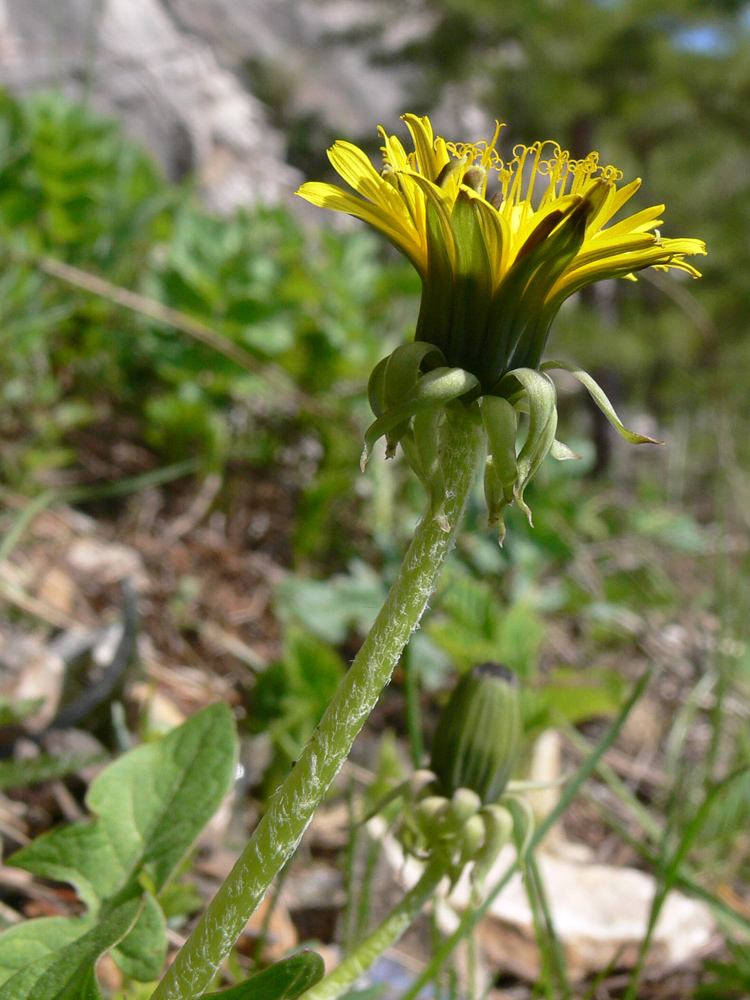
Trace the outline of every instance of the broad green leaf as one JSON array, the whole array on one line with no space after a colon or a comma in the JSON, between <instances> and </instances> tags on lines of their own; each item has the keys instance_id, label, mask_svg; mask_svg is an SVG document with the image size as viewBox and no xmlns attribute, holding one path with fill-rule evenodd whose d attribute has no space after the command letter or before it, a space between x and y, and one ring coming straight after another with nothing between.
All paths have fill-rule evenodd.
<instances>
[{"instance_id":1,"label":"broad green leaf","mask_svg":"<svg viewBox=\"0 0 750 1000\"><path fill-rule=\"evenodd\" d=\"M46 958L50 960L54 953L61 951L91 927L90 918L46 917L23 922L9 928L0 935L0 986L17 973Z\"/></svg>"},{"instance_id":2,"label":"broad green leaf","mask_svg":"<svg viewBox=\"0 0 750 1000\"><path fill-rule=\"evenodd\" d=\"M157 892L161 890L230 789L234 774L236 754L236 741L231 711L224 702L218 702L197 713L163 739L143 746L125 755L104 771L92 785L87 796L87 805L98 814L125 868L132 872L147 868Z\"/></svg>"},{"instance_id":3,"label":"broad green leaf","mask_svg":"<svg viewBox=\"0 0 750 1000\"><path fill-rule=\"evenodd\" d=\"M144 868L158 893L220 803L230 786L234 770L235 744L231 714L225 703L217 703L199 712L161 740L143 745L121 757L99 774L88 790L85 803L98 818L93 822L68 825L40 837L11 857L10 863L43 877L72 883L91 907L115 894Z\"/></svg>"},{"instance_id":4,"label":"broad green leaf","mask_svg":"<svg viewBox=\"0 0 750 1000\"><path fill-rule=\"evenodd\" d=\"M137 919L143 904L139 897L114 908L98 923L61 949L42 956L5 982L2 995L4 1000L101 1000L94 972L95 965L99 958L125 937Z\"/></svg>"},{"instance_id":5,"label":"broad green leaf","mask_svg":"<svg viewBox=\"0 0 750 1000\"><path fill-rule=\"evenodd\" d=\"M95 763L101 763L105 757L101 754L82 755L65 757L55 757L44 753L28 760L0 760L0 790L9 788L24 787L40 782L58 778L80 770Z\"/></svg>"},{"instance_id":6,"label":"broad green leaf","mask_svg":"<svg viewBox=\"0 0 750 1000\"><path fill-rule=\"evenodd\" d=\"M146 982L158 979L163 969L167 951L166 920L158 901L151 894L146 894L143 908L131 930L125 938L113 951L113 957L120 969L127 975L141 982Z\"/></svg>"},{"instance_id":7,"label":"broad green leaf","mask_svg":"<svg viewBox=\"0 0 750 1000\"><path fill-rule=\"evenodd\" d=\"M642 508L636 507L629 513L634 528L639 534L652 538L661 544L685 553L704 553L711 550L712 540L708 529L701 525L688 513L660 507L651 504Z\"/></svg>"},{"instance_id":8,"label":"broad green leaf","mask_svg":"<svg viewBox=\"0 0 750 1000\"><path fill-rule=\"evenodd\" d=\"M201 711L160 741L140 746L104 769L91 785L85 801L97 818L90 822L67 825L48 832L14 855L9 862L37 875L73 884L94 917L105 902L127 887L134 888L142 877L154 894L160 892L231 786L235 759L235 741L231 712L222 702ZM115 954L125 971L137 978L152 979L160 967L166 947L164 921L154 900L148 901L130 937Z\"/></svg>"},{"instance_id":9,"label":"broad green leaf","mask_svg":"<svg viewBox=\"0 0 750 1000\"><path fill-rule=\"evenodd\" d=\"M534 678L537 669L539 650L545 635L544 623L532 607L523 602L514 603L504 614L487 586L473 580L460 578L452 582L441 609L425 626L425 631L451 658L461 670L467 670L476 663L492 660L507 664L515 673L524 678Z\"/></svg>"},{"instance_id":10,"label":"broad green leaf","mask_svg":"<svg viewBox=\"0 0 750 1000\"><path fill-rule=\"evenodd\" d=\"M342 643L351 629L366 635L385 598L386 592L381 576L364 563L353 560L347 573L338 574L325 581L305 579L291 575L277 587L274 609L284 620L298 621L314 634L326 641L335 644Z\"/></svg>"},{"instance_id":11,"label":"broad green leaf","mask_svg":"<svg viewBox=\"0 0 750 1000\"><path fill-rule=\"evenodd\" d=\"M290 957L251 977L244 982L226 990L206 995L206 1000L296 1000L307 990L319 982L324 973L324 964L322 959L317 953L306 950Z\"/></svg>"},{"instance_id":12,"label":"broad green leaf","mask_svg":"<svg viewBox=\"0 0 750 1000\"><path fill-rule=\"evenodd\" d=\"M593 668L584 669L560 667L553 670L545 677L545 685L535 690L528 688L522 692L522 699L525 729L528 736L559 724L561 719L572 725L577 725L593 718L613 716L620 709L625 694L623 680L617 672L605 669Z\"/></svg>"}]
</instances>

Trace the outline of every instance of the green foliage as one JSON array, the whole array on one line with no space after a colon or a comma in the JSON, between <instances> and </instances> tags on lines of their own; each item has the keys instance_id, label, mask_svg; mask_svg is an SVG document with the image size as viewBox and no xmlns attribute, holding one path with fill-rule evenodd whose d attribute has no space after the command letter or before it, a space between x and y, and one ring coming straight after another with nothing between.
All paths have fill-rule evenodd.
<instances>
[{"instance_id":1,"label":"green foliage","mask_svg":"<svg viewBox=\"0 0 750 1000\"><path fill-rule=\"evenodd\" d=\"M199 207L189 189L170 186L118 127L56 93L20 103L0 95L0 472L12 485L33 493L57 469L74 467L80 429L127 418L137 438L164 460L197 459L200 467L220 470L229 461L269 466L303 443L315 460L292 457L300 491L295 551L321 580L291 574L279 590L274 608L287 629L283 657L262 674L249 699L249 729L269 736L274 752L269 789L297 756L347 667L333 646L349 645L366 631L384 597L385 584L424 498L398 462L381 464L362 480L355 469L360 445L356 415L370 368L413 330L418 282L409 268L383 257L379 242L367 231L306 233L286 209L253 209L218 220ZM435 0L436 31L421 54L426 84L418 110L428 110L448 80L509 124L502 143L555 137L578 155L599 147L603 159L646 179L638 207L666 201L665 234L705 237L710 247L703 282L618 284L572 300L555 325L554 353L625 376L621 395L640 399L665 423L679 413L701 424L706 464L731 480L724 424L705 416L704 403L743 401L746 393L750 199L747 32L739 3L660 1ZM458 540L458 557L408 655L422 682L445 687L448 662L462 671L485 659L506 662L525 679L522 710L528 738L546 727L614 714L624 699L619 672L596 666L603 649L632 660L639 628L654 616L673 619L691 602L734 621L743 636L741 587L691 598L681 592L680 566L701 559L709 592L720 532L702 523L714 513L709 476L681 507L641 455L628 459L626 488L616 493L582 478L593 465L586 415L572 398L564 437L586 460L544 470L530 490L536 528L511 511L507 544L500 552L474 507L469 516L476 529ZM228 785L232 756L228 727L215 748L176 764L184 735L140 749L103 773L88 795L94 821L50 832L15 857L30 871L74 884L88 907L85 917L32 919L0 935L0 991L17 1000L99 998L92 965L107 950L130 977L154 980L162 968L165 917L181 917L199 906L195 893L169 879L220 795L205 788L221 772ZM181 331L50 278L34 261L47 253L195 318L249 354L261 368L251 373ZM722 795L704 825L699 850L731 867L750 810L746 780L738 780ZM297 956L217 996L232 1000L293 1000L293 969L319 963ZM714 966L700 990L705 999L746 994L749 973L740 948L728 962ZM0 788L47 779L81 764L44 759L0 763ZM547 640L564 621L575 629L576 663L549 663ZM719 750L732 737L732 767L750 760L745 734L721 735L722 691L710 720ZM686 47L683 31L709 21L727 41L702 53ZM0 703L0 726L27 716L36 706ZM174 805L161 786L143 780L152 773L180 777ZM148 815L123 812L123 797L136 786ZM383 744L377 792L397 768ZM676 802L669 808L676 837L687 822ZM321 405L308 407L288 386L296 385ZM378 573L362 561L362 549L386 566ZM738 452L746 448L745 424L737 423ZM681 460L672 434L670 470ZM715 670L707 651L700 670ZM732 701L734 677L722 697Z\"/></svg>"},{"instance_id":2,"label":"green foliage","mask_svg":"<svg viewBox=\"0 0 750 1000\"><path fill-rule=\"evenodd\" d=\"M93 821L62 826L45 833L10 858L9 862L38 876L71 883L88 909L84 918L42 918L20 924L0 934L0 984L15 1000L98 996L93 978L83 974L103 952L110 950L121 969L136 980L151 981L161 972L166 950L166 923L157 898L194 841L226 795L235 771L235 740L232 717L225 703L218 703L198 713L161 740L138 747L108 766L91 784L85 801L95 817ZM71 974L81 966L63 993L62 976L66 968Z\"/></svg>"},{"instance_id":3,"label":"green foliage","mask_svg":"<svg viewBox=\"0 0 750 1000\"><path fill-rule=\"evenodd\" d=\"M183 383L182 387L173 393L154 396L147 403L145 412L148 422L145 433L146 441L168 460L182 461L199 453L208 466L221 466L226 458L229 444L229 430L225 419L199 391L195 391L192 383Z\"/></svg>"},{"instance_id":4,"label":"green foliage","mask_svg":"<svg viewBox=\"0 0 750 1000\"><path fill-rule=\"evenodd\" d=\"M32 715L42 707L44 699L17 699L12 702L6 698L0 695L0 728L10 726L22 721Z\"/></svg>"},{"instance_id":5,"label":"green foliage","mask_svg":"<svg viewBox=\"0 0 750 1000\"><path fill-rule=\"evenodd\" d=\"M545 729L566 722L574 725L592 718L613 715L621 705L625 692L624 680L614 671L590 666L578 667L557 666L540 671L540 654L546 631L545 622L531 604L520 600L504 611L496 590L488 583L474 579L471 575L447 571L444 575L444 588L425 629L431 640L450 657L462 674L478 663L493 661L505 664L522 679L522 701L524 732L527 738L533 738Z\"/></svg>"},{"instance_id":6,"label":"green foliage","mask_svg":"<svg viewBox=\"0 0 750 1000\"><path fill-rule=\"evenodd\" d=\"M3 983L3 1000L103 1000L95 976L95 961L134 931L143 911L143 899L135 898L107 908L94 926L87 930L84 921L75 921L79 926L77 934L68 936L70 929L62 932L57 927L50 933L49 924L44 928L33 928L33 924L41 924L42 920L20 925L17 931L27 930L27 935L7 931L0 940L9 938L2 950L6 953L9 945L13 956L10 963L4 954L0 959L0 970L5 973L11 971ZM30 942L28 935L28 927L37 932ZM20 970L14 973L20 959L24 959Z\"/></svg>"},{"instance_id":7,"label":"green foliage","mask_svg":"<svg viewBox=\"0 0 750 1000\"><path fill-rule=\"evenodd\" d=\"M34 488L49 471L75 463L76 455L66 440L79 429L105 419L128 417L142 439L161 456L197 457L210 467L221 468L229 457L256 460L258 430L248 418L247 404L255 399L288 421L291 402L232 360L172 327L119 307L105 295L97 297L41 272L36 255L49 254L199 320L262 365L272 360L311 395L323 395L348 378L363 392L362 372L378 361L382 344L403 321L400 303L416 288L397 277L406 265L380 263L378 242L367 232L306 237L291 212L261 208L218 220L197 205L189 189L169 186L161 179L144 153L113 123L55 93L37 95L20 105L7 95L0 96L0 338L5 360L0 380L0 425L5 441L0 457L6 477L23 488ZM319 437L334 477L343 463L349 471L359 444L346 425L308 419L307 432Z\"/></svg>"},{"instance_id":8,"label":"green foliage","mask_svg":"<svg viewBox=\"0 0 750 1000\"><path fill-rule=\"evenodd\" d=\"M581 668L575 667L560 667L550 670L537 687L522 689L522 701L524 717L524 729L527 737L534 737L544 730L565 723L576 725L594 718L608 717L615 714L623 702L626 692L626 683L617 671L594 667Z\"/></svg>"},{"instance_id":9,"label":"green foliage","mask_svg":"<svg viewBox=\"0 0 750 1000\"><path fill-rule=\"evenodd\" d=\"M80 261L86 259L116 263L125 248L135 251L164 202L163 185L146 155L134 144L124 139L117 124L101 117L57 93L39 93L18 106L7 94L0 99L0 215L3 227L13 231L14 241L33 250L54 248Z\"/></svg>"},{"instance_id":10,"label":"green foliage","mask_svg":"<svg viewBox=\"0 0 750 1000\"><path fill-rule=\"evenodd\" d=\"M275 609L283 620L297 621L307 629L321 638L335 644L341 644L352 630L361 635L366 634L385 598L386 590L379 575L364 563L357 561L351 564L347 574L336 574L325 581L306 580L300 577L290 577L281 583L276 594Z\"/></svg>"},{"instance_id":11,"label":"green foliage","mask_svg":"<svg viewBox=\"0 0 750 1000\"><path fill-rule=\"evenodd\" d=\"M520 602L503 611L499 597L490 584L474 579L469 574L445 573L436 610L437 614L431 617L426 629L431 638L451 657L463 673L479 662L496 661L506 665L520 677L528 679L536 674L540 648L545 636L545 626L541 618L530 605Z\"/></svg>"},{"instance_id":12,"label":"green foliage","mask_svg":"<svg viewBox=\"0 0 750 1000\"><path fill-rule=\"evenodd\" d=\"M317 953L310 951L302 951L252 976L247 980L235 986L217 993L207 994L207 998L215 1000L295 1000L322 978L324 971L323 959Z\"/></svg>"},{"instance_id":13,"label":"green foliage","mask_svg":"<svg viewBox=\"0 0 750 1000\"><path fill-rule=\"evenodd\" d=\"M735 942L728 942L730 959L723 962L707 962L704 980L698 986L695 996L697 1000L741 1000L750 993L750 958L746 945Z\"/></svg>"},{"instance_id":14,"label":"green foliage","mask_svg":"<svg viewBox=\"0 0 750 1000\"><path fill-rule=\"evenodd\" d=\"M0 789L20 788L35 784L39 782L58 779L93 764L102 762L102 755L53 756L43 753L27 760L0 760Z\"/></svg>"}]
</instances>

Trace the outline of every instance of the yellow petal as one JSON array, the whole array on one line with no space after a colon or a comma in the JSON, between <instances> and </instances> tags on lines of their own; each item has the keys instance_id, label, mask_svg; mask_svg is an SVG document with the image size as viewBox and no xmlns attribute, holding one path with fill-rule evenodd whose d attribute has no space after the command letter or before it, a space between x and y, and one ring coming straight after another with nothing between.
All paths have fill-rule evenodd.
<instances>
[{"instance_id":1,"label":"yellow petal","mask_svg":"<svg viewBox=\"0 0 750 1000\"><path fill-rule=\"evenodd\" d=\"M296 193L319 207L352 215L382 231L418 268L424 267L424 252L415 232L400 220L394 218L387 210L346 192L334 185L321 182L306 182Z\"/></svg>"},{"instance_id":2,"label":"yellow petal","mask_svg":"<svg viewBox=\"0 0 750 1000\"><path fill-rule=\"evenodd\" d=\"M380 203L398 212L399 198L392 186L385 181L375 169L366 154L358 147L348 142L338 140L328 151L329 160L342 178L355 190L364 197L375 203Z\"/></svg>"},{"instance_id":3,"label":"yellow petal","mask_svg":"<svg viewBox=\"0 0 750 1000\"><path fill-rule=\"evenodd\" d=\"M662 219L658 217L664 212L664 205L660 205L651 207L635 214L610 227L603 231L604 235L615 235L624 234L632 232L645 232L656 227L662 223Z\"/></svg>"},{"instance_id":4,"label":"yellow petal","mask_svg":"<svg viewBox=\"0 0 750 1000\"><path fill-rule=\"evenodd\" d=\"M621 188L617 188L613 201L608 207L608 213L597 219L597 224L601 227L605 226L607 222L617 214L624 205L639 189L642 182L640 178L637 178Z\"/></svg>"},{"instance_id":5,"label":"yellow petal","mask_svg":"<svg viewBox=\"0 0 750 1000\"><path fill-rule=\"evenodd\" d=\"M586 241L571 266L577 268L602 259L615 257L625 253L631 253L651 248L657 244L656 238L653 234L645 233L634 233L623 236L607 236L610 230L605 230L603 234L599 234L597 239Z\"/></svg>"},{"instance_id":6,"label":"yellow petal","mask_svg":"<svg viewBox=\"0 0 750 1000\"><path fill-rule=\"evenodd\" d=\"M433 182L437 177L441 168L438 167L437 158L435 152L433 130L428 117L420 118L412 114L405 114L403 118L412 136L414 142L420 173Z\"/></svg>"},{"instance_id":7,"label":"yellow petal","mask_svg":"<svg viewBox=\"0 0 750 1000\"><path fill-rule=\"evenodd\" d=\"M651 266L666 268L675 267L697 276L697 270L681 258L683 254L706 253L701 241L689 239L664 240L662 244L655 243L649 248L636 251L610 255L581 265L577 262L558 280L548 295L548 301L560 302L581 287L596 281L614 277L622 277L632 272Z\"/></svg>"},{"instance_id":8,"label":"yellow petal","mask_svg":"<svg viewBox=\"0 0 750 1000\"><path fill-rule=\"evenodd\" d=\"M391 165L394 169L401 170L405 170L410 169L408 157L399 139L395 136L388 136L383 128L379 127L379 133L384 143L383 151L384 155L384 162Z\"/></svg>"},{"instance_id":9,"label":"yellow petal","mask_svg":"<svg viewBox=\"0 0 750 1000\"><path fill-rule=\"evenodd\" d=\"M513 245L509 256L508 267L511 267L518 254L528 249L527 244L541 233L548 235L552 231L549 227L552 221L550 217L554 217L553 230L581 201L581 195L570 195L563 196L549 203L542 209L532 214L513 236Z\"/></svg>"}]
</instances>

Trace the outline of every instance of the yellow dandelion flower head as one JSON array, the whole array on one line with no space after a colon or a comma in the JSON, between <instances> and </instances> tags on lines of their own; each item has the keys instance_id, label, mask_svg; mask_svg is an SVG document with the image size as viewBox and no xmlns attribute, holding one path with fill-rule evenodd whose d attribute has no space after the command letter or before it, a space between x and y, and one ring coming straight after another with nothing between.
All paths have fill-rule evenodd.
<instances>
[{"instance_id":1,"label":"yellow dandelion flower head","mask_svg":"<svg viewBox=\"0 0 750 1000\"><path fill-rule=\"evenodd\" d=\"M615 222L611 222L640 187L639 178L621 186L622 172L611 165L601 165L596 151L578 160L551 140L515 146L505 161L497 150L502 127L499 123L491 140L473 143L449 142L434 134L429 117L403 116L415 148L408 153L398 137L381 128L383 167L378 172L360 147L340 140L328 151L332 165L355 193L321 182L304 183L298 193L314 204L353 215L375 226L413 263L423 282L423 297L415 339L438 346L449 364L473 373L489 393L507 371L520 366L538 367L552 321L564 299L586 285L604 278L629 277L645 267L676 268L696 277L700 274L685 258L706 251L701 240L662 238L658 230L664 206L653 206Z\"/></svg>"}]
</instances>

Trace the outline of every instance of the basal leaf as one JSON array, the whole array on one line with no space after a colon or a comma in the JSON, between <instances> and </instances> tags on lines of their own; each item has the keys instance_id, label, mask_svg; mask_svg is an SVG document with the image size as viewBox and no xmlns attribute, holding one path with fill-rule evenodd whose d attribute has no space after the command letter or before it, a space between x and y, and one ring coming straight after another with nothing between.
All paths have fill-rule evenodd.
<instances>
[{"instance_id":1,"label":"basal leaf","mask_svg":"<svg viewBox=\"0 0 750 1000\"><path fill-rule=\"evenodd\" d=\"M162 888L230 789L235 767L236 745L232 715L225 702L219 702L197 713L163 739L140 747L122 757L103 772L92 785L87 796L87 806L97 813L125 869L132 873L147 867L157 893Z\"/></svg>"},{"instance_id":2,"label":"basal leaf","mask_svg":"<svg viewBox=\"0 0 750 1000\"><path fill-rule=\"evenodd\" d=\"M87 918L46 917L20 923L4 931L0 936L0 987L15 974L46 958L51 961L54 953L62 950L79 937L91 926L91 921Z\"/></svg>"},{"instance_id":3,"label":"basal leaf","mask_svg":"<svg viewBox=\"0 0 750 1000\"><path fill-rule=\"evenodd\" d=\"M95 822L67 825L40 837L12 856L10 863L41 876L73 883L90 906L109 898L145 868L155 889L158 893L230 788L234 768L235 744L231 714L225 703L217 703L191 717L186 723L157 742L146 744L122 756L98 775L88 791L86 803L97 816Z\"/></svg>"},{"instance_id":4,"label":"basal leaf","mask_svg":"<svg viewBox=\"0 0 750 1000\"><path fill-rule=\"evenodd\" d=\"M208 994L204 1000L295 1000L320 980L324 973L324 964L322 958L316 952L305 950L266 969L242 983L223 991Z\"/></svg>"},{"instance_id":5,"label":"basal leaf","mask_svg":"<svg viewBox=\"0 0 750 1000\"><path fill-rule=\"evenodd\" d=\"M223 702L199 712L161 740L136 748L103 770L91 785L85 801L96 817L92 822L72 824L48 832L17 853L8 861L39 876L72 883L94 918L106 902L125 889L140 893L139 876L143 876L153 894L160 892L231 786L235 761L235 739L231 712ZM165 923L155 899L148 900L131 934L114 955L119 965L134 978L152 980L160 969L166 948ZM0 957L3 939L0 935Z\"/></svg>"},{"instance_id":6,"label":"basal leaf","mask_svg":"<svg viewBox=\"0 0 750 1000\"><path fill-rule=\"evenodd\" d=\"M148 893L145 897L144 906L136 922L124 940L112 952L113 957L119 968L127 975L140 982L155 981L161 974L166 956L167 945L166 934L166 920L158 901Z\"/></svg>"},{"instance_id":7,"label":"basal leaf","mask_svg":"<svg viewBox=\"0 0 750 1000\"><path fill-rule=\"evenodd\" d=\"M94 973L96 961L126 936L138 917L143 904L139 897L114 908L98 923L61 949L42 956L5 982L2 995L3 1000L101 1000Z\"/></svg>"}]
</instances>

